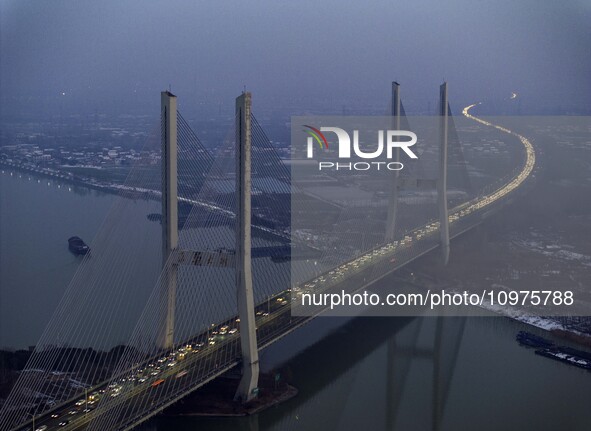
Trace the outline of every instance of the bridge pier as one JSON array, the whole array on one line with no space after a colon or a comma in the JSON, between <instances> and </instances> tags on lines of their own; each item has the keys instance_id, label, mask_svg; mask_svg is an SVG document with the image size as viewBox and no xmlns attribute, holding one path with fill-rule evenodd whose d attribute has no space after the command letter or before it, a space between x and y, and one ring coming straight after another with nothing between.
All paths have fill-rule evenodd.
<instances>
[{"instance_id":1,"label":"bridge pier","mask_svg":"<svg viewBox=\"0 0 591 431\"><path fill-rule=\"evenodd\" d=\"M163 91L161 95L162 141L161 157L162 175L162 264L164 271L164 288L162 293L167 304L165 320L159 342L161 349L172 349L174 342L174 333L177 279L177 263L173 262L167 266L167 262L171 254L178 246L178 213L177 180L177 97L168 91Z\"/></svg>"},{"instance_id":2,"label":"bridge pier","mask_svg":"<svg viewBox=\"0 0 591 431\"><path fill-rule=\"evenodd\" d=\"M259 375L259 362L254 307L254 301L252 279L251 252L251 95L248 91L236 98L236 193L237 197L236 226L236 279L238 312L240 320L240 333L242 360L242 376L234 399L247 402L256 397Z\"/></svg>"},{"instance_id":3,"label":"bridge pier","mask_svg":"<svg viewBox=\"0 0 591 431\"><path fill-rule=\"evenodd\" d=\"M399 171L392 171L392 180L389 198L388 207L386 227L385 241L390 242L394 241L396 224L396 217L398 205L398 183ZM400 85L396 82L392 82L391 116L392 116L394 130L400 130L401 124L401 112ZM397 147L394 153L393 162L400 162L400 148Z\"/></svg>"},{"instance_id":4,"label":"bridge pier","mask_svg":"<svg viewBox=\"0 0 591 431\"><path fill-rule=\"evenodd\" d=\"M440 87L439 112L439 137L440 141L439 162L439 178L437 184L437 191L439 212L440 232L440 239L443 264L446 266L449 260L450 247L449 224L447 192L447 173L448 139L448 114L449 116L447 82L444 82Z\"/></svg>"}]
</instances>

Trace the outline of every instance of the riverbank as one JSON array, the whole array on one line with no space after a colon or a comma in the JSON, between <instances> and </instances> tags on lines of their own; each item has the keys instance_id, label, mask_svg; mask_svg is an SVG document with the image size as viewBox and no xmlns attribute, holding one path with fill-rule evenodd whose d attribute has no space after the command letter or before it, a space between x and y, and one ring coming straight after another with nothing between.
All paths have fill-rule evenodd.
<instances>
[{"instance_id":1,"label":"riverbank","mask_svg":"<svg viewBox=\"0 0 591 431\"><path fill-rule=\"evenodd\" d=\"M591 348L591 334L585 333L572 328L570 328L559 322L548 317L535 316L519 315L518 312L513 312L509 309L504 309L506 310L496 312L501 316L509 318L514 320L548 332L559 338L563 339L584 347ZM488 308L489 311L495 311L491 308Z\"/></svg>"},{"instance_id":2,"label":"riverbank","mask_svg":"<svg viewBox=\"0 0 591 431\"><path fill-rule=\"evenodd\" d=\"M95 190L131 198L142 198L146 199L159 200L161 195L159 191L141 188L127 186L122 184L108 183L104 183L93 180L82 179L70 174L48 169L39 168L6 161L0 160L0 166L17 170L35 175L38 175L84 187Z\"/></svg>"}]
</instances>

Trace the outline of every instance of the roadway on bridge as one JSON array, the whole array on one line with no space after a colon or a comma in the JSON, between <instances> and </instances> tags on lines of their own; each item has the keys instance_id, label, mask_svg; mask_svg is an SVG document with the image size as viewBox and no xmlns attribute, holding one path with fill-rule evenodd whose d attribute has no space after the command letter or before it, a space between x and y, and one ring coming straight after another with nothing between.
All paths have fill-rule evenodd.
<instances>
[{"instance_id":1,"label":"roadway on bridge","mask_svg":"<svg viewBox=\"0 0 591 431\"><path fill-rule=\"evenodd\" d=\"M194 337L173 351L152 358L115 380L90 388L85 395L68 401L44 413L35 419L35 428L32 422L16 427L16 431L32 430L41 431L85 429L93 419L110 424L110 429L129 429L137 425L239 363L239 320L235 317L227 321L213 326L207 331ZM264 348L313 318L291 316L292 295L307 292L322 292L344 283L356 283L362 289L370 269L379 263L397 262L389 267L389 273L407 263L396 258L418 243L436 243L439 229L439 221L432 221L413 230L400 240L382 245L361 256L342 264L299 286L293 292L289 289L270 298L256 307L257 331L259 338L259 348ZM518 138L524 147L526 157L522 169L506 183L490 193L459 205L449 212L450 229L471 216L490 209L493 205L521 186L531 174L535 165L535 153L533 145L527 138L502 126L493 124L470 114L470 110L478 104L473 104L463 109L463 115L472 120Z\"/></svg>"}]
</instances>

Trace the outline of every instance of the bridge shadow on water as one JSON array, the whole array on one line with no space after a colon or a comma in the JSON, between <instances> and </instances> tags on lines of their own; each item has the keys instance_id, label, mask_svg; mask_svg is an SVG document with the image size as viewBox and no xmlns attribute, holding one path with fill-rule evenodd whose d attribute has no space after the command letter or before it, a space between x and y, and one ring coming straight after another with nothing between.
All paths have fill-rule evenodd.
<instances>
[{"instance_id":1,"label":"bridge shadow on water","mask_svg":"<svg viewBox=\"0 0 591 431\"><path fill-rule=\"evenodd\" d=\"M140 428L147 431L189 430L202 429L221 431L229 430L348 429L357 428L346 421L353 397L358 400L358 395L353 395L358 379L380 382L371 388L363 407L357 406L355 410L365 412L365 417L355 421L366 423L372 429L402 429L399 422L403 398L412 395L417 379L407 383L411 365L420 365L419 383L431 390L420 390L428 394L421 407L429 406L430 410L422 411L422 419L428 425L427 429L438 430L464 329L466 318L376 317L320 319L313 321L292 338L284 339L268 349L262 360L262 366L273 370L284 380L297 387L299 394L294 398L260 414L241 418L179 417L160 416ZM377 366L366 367L367 359Z\"/></svg>"}]
</instances>

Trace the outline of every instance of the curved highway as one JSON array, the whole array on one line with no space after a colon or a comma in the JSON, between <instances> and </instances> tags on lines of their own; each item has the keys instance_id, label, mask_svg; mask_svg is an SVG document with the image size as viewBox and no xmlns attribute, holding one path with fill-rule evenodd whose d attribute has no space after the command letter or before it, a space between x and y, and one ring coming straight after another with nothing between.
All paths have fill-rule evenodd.
<instances>
[{"instance_id":1,"label":"curved highway","mask_svg":"<svg viewBox=\"0 0 591 431\"><path fill-rule=\"evenodd\" d=\"M109 429L130 429L182 398L192 391L237 365L239 361L239 319L233 318L209 329L175 350L150 359L116 379L90 388L85 396L70 400L44 412L32 421L13 429L17 431L44 431L85 429L93 419L97 419L89 428L100 429L107 423ZM379 263L388 262L387 270L380 278L403 266L417 257L437 247L439 221L433 221L408 232L403 239L382 245L357 258L342 264L299 286L293 290L289 289L256 306L258 342L261 349L271 344L315 317L291 316L291 303L295 296L305 292L320 292L345 284L354 285L354 289L359 290L375 281L375 274L371 270ZM520 134L470 114L470 110L479 104L473 104L463 109L463 115L469 119L515 137L521 142L525 151L525 160L520 170L504 184L491 192L455 207L449 213L450 229L475 215L481 214L521 186L531 174L537 161L533 145L527 138ZM224 360L220 360L220 351L224 351ZM367 282L366 277L372 275L374 279ZM468 225L458 234L475 225ZM417 250L408 258L410 250ZM421 249L420 243L428 244Z\"/></svg>"}]
</instances>

